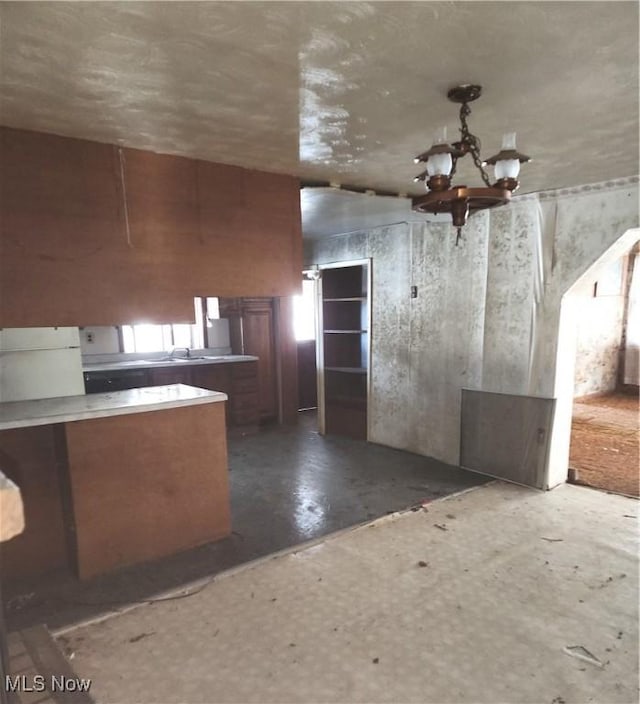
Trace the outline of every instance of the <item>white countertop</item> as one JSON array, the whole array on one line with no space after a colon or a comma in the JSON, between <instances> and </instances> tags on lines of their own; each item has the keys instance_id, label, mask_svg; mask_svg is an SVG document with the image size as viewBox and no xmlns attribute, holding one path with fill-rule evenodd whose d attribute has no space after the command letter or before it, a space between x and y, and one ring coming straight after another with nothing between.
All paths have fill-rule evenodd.
<instances>
[{"instance_id":1,"label":"white countertop","mask_svg":"<svg viewBox=\"0 0 640 704\"><path fill-rule=\"evenodd\" d=\"M0 431L17 428L68 422L151 411L164 410L186 406L226 401L228 397L223 393L180 384L148 387L94 394L0 403Z\"/></svg>"},{"instance_id":2,"label":"white countertop","mask_svg":"<svg viewBox=\"0 0 640 704\"><path fill-rule=\"evenodd\" d=\"M241 362L257 361L258 357L250 355L220 355L216 356L212 355L201 358L196 357L192 358L187 358L177 357L173 359L144 359L102 362L98 362L87 364L83 364L83 372L114 371L128 369L144 369L162 367L176 367Z\"/></svg>"}]
</instances>

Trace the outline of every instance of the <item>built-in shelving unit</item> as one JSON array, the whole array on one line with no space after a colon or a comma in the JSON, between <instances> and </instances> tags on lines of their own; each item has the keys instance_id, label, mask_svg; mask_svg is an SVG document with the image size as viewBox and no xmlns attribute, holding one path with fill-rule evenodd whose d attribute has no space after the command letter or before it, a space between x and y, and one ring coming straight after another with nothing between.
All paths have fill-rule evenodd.
<instances>
[{"instance_id":1,"label":"built-in shelving unit","mask_svg":"<svg viewBox=\"0 0 640 704\"><path fill-rule=\"evenodd\" d=\"M322 433L347 435L359 439L367 439L368 372L369 364L369 261L360 261L322 267L320 304L321 310L320 320L319 373L319 393L321 414L320 429Z\"/></svg>"},{"instance_id":2,"label":"built-in shelving unit","mask_svg":"<svg viewBox=\"0 0 640 704\"><path fill-rule=\"evenodd\" d=\"M367 330L363 329L345 330L341 330L337 329L331 330L325 329L323 334L359 334L368 332Z\"/></svg>"},{"instance_id":3,"label":"built-in shelving unit","mask_svg":"<svg viewBox=\"0 0 640 704\"><path fill-rule=\"evenodd\" d=\"M344 297L342 298L324 298L324 302L346 302L363 301L367 301L366 297Z\"/></svg>"}]
</instances>

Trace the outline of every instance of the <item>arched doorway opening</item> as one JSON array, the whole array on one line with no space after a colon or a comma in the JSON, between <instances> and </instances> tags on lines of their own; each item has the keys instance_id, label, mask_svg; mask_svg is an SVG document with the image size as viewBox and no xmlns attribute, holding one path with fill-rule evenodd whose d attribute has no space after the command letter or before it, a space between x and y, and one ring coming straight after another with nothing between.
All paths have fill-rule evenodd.
<instances>
[{"instance_id":1,"label":"arched doorway opening","mask_svg":"<svg viewBox=\"0 0 640 704\"><path fill-rule=\"evenodd\" d=\"M635 403L637 410L637 367L638 343L636 330L638 313L637 305L632 305L640 274L636 274L634 288L631 287L634 271L640 271L640 265L635 265L640 229L634 228L628 230L573 282L563 295L561 303L556 373L556 410L552 451L555 455L554 465L557 471L550 486L568 480L571 463L569 451L573 452L574 463L581 439L579 434L573 436L578 445L572 445L572 429L581 425L584 432L584 419L594 415L587 409L578 408L580 423L574 424L574 398L587 395L582 392L593 388L595 394L609 386L612 392L622 391L626 394L636 394L628 404L619 404L625 409ZM595 423L600 429L587 440L593 446L580 448L580 461L583 465L583 480L586 466L584 456L593 468L602 465L603 461L614 463L621 448L620 444L606 441L615 437L615 429L621 422L613 400L614 409L607 412L598 411L595 415L608 416L615 422ZM617 327L606 315L614 309L621 318ZM637 456L637 430L636 436L623 446L635 449ZM624 423L620 429L625 436L634 430ZM620 277L620 294L614 295L616 276ZM635 477L628 480L637 488L637 460ZM611 363L612 345L615 345L615 364ZM629 494L617 484L610 489ZM571 473L571 478L580 480L580 471ZM620 331L616 341L616 331L623 329L627 332L624 340ZM606 466L599 471L600 476L606 476ZM596 341L590 344L589 338Z\"/></svg>"}]
</instances>

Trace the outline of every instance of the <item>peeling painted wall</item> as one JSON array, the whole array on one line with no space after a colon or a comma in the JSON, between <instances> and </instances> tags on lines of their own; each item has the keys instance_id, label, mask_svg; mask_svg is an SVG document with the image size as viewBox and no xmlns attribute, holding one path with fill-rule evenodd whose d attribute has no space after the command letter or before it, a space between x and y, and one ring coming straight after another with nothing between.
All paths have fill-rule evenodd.
<instances>
[{"instance_id":1,"label":"peeling painted wall","mask_svg":"<svg viewBox=\"0 0 640 704\"><path fill-rule=\"evenodd\" d=\"M528 394L529 386L533 320L536 303L536 290L534 284L539 249L538 244L540 230L538 209L533 201L515 202L508 208L504 208L490 213L490 240L488 258L488 273L482 369L482 386L483 390L512 394Z\"/></svg>"},{"instance_id":2,"label":"peeling painted wall","mask_svg":"<svg viewBox=\"0 0 640 704\"><path fill-rule=\"evenodd\" d=\"M477 387L481 380L488 232L486 214L479 214L465 229L465 245L456 248L449 226L403 223L366 232L315 240L307 249L307 261L318 264L365 258L372 258L372 296L370 441L404 449L457 464L459 455L459 428L461 387ZM410 299L411 285L418 287L418 298Z\"/></svg>"},{"instance_id":3,"label":"peeling painted wall","mask_svg":"<svg viewBox=\"0 0 640 704\"><path fill-rule=\"evenodd\" d=\"M616 390L623 319L623 296L586 299L579 312L574 393L575 397Z\"/></svg>"},{"instance_id":4,"label":"peeling painted wall","mask_svg":"<svg viewBox=\"0 0 640 704\"><path fill-rule=\"evenodd\" d=\"M621 357L620 350L622 339L625 305L622 281L626 260L619 260L614 270L617 275L617 296L611 290L594 296L594 283L587 280L582 288L577 310L577 334L574 391L574 396L578 397L615 390L618 382L618 370ZM602 288L599 280L598 289Z\"/></svg>"},{"instance_id":5,"label":"peeling painted wall","mask_svg":"<svg viewBox=\"0 0 640 704\"><path fill-rule=\"evenodd\" d=\"M553 486L566 471L574 368L566 369L566 350L559 350L561 302L566 291L630 228L638 227L638 193L637 178L625 182L522 197L505 209L475 214L464 229L464 243L456 248L450 226L406 223L364 232L307 242L306 260L309 265L372 257L372 301L371 440L433 457L456 465L459 461L460 397L462 388L568 398L569 411L556 409L552 447L556 465L544 485ZM418 285L418 299L410 300L409 286Z\"/></svg>"}]
</instances>

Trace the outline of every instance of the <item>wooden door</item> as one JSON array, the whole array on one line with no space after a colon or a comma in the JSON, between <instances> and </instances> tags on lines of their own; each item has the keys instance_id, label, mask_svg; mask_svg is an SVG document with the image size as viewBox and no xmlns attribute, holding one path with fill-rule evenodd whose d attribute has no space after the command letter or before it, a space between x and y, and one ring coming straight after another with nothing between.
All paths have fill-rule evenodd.
<instances>
[{"instance_id":1,"label":"wooden door","mask_svg":"<svg viewBox=\"0 0 640 704\"><path fill-rule=\"evenodd\" d=\"M317 398L317 378L316 355L316 340L307 340L297 343L298 383L298 409L305 409L316 408L318 403Z\"/></svg>"},{"instance_id":2,"label":"wooden door","mask_svg":"<svg viewBox=\"0 0 640 704\"><path fill-rule=\"evenodd\" d=\"M274 327L273 304L271 299L242 299L242 327L243 349L244 354L253 355L259 357L258 366L260 415L262 420L272 419L278 416L278 406L274 334Z\"/></svg>"}]
</instances>

